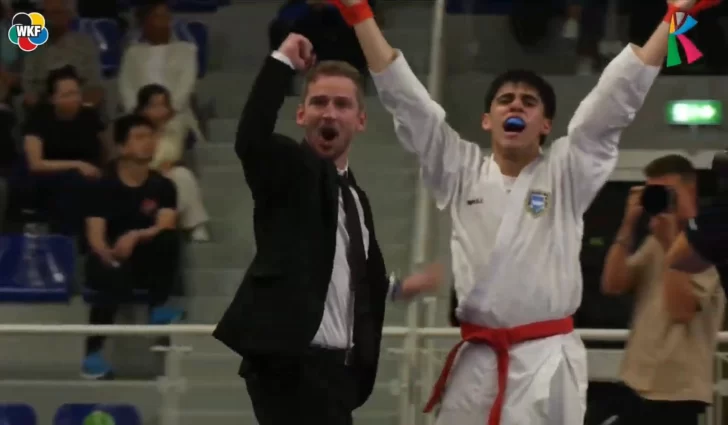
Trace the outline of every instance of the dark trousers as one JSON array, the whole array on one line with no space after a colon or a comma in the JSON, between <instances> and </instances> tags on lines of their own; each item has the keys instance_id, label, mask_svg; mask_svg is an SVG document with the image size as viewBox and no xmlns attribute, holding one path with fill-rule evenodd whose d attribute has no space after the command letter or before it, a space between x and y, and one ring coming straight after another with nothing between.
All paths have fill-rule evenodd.
<instances>
[{"instance_id":1,"label":"dark trousers","mask_svg":"<svg viewBox=\"0 0 728 425\"><path fill-rule=\"evenodd\" d=\"M620 409L619 418L615 425L645 425L649 424L672 425L698 425L699 415L705 411L707 404L703 402L695 401L660 401L644 399L630 389Z\"/></svg>"},{"instance_id":2,"label":"dark trousers","mask_svg":"<svg viewBox=\"0 0 728 425\"><path fill-rule=\"evenodd\" d=\"M113 324L119 305L133 301L133 290L147 290L150 309L164 304L169 298L175 285L179 272L181 241L177 231L161 231L154 239L137 244L131 256L117 267L108 266L96 254L90 253L86 262L86 286L95 291L90 311L89 323L93 325ZM89 336L86 342L86 354L96 352L102 348L104 337L99 335Z\"/></svg>"},{"instance_id":3,"label":"dark trousers","mask_svg":"<svg viewBox=\"0 0 728 425\"><path fill-rule=\"evenodd\" d=\"M316 348L311 348L304 354L299 356L259 355L246 356L241 367L241 374L245 379L248 393L251 399L258 425L288 425L298 423L322 425L351 425L356 398L356 382L351 371L344 361L345 351Z\"/></svg>"}]
</instances>

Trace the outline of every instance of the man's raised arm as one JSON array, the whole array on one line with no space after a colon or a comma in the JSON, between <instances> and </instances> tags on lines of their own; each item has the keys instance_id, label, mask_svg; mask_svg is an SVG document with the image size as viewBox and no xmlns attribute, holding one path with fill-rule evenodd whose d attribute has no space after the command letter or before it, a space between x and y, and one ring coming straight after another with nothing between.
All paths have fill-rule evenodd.
<instances>
[{"instance_id":1,"label":"man's raised arm","mask_svg":"<svg viewBox=\"0 0 728 425\"><path fill-rule=\"evenodd\" d=\"M566 160L565 169L569 174L575 201L575 214L581 216L609 177L617 163L618 146L623 130L630 125L636 114L642 106L647 94L659 72L667 52L670 20L678 12L685 11L689 14L694 14L705 8L705 4L713 5L714 0L702 0L695 6L696 0L670 0L666 4L667 14L646 43L641 47L629 45L607 66L597 84L581 103L577 109L568 126L568 146L554 146L555 156Z\"/></svg>"},{"instance_id":2,"label":"man's raised arm","mask_svg":"<svg viewBox=\"0 0 728 425\"><path fill-rule=\"evenodd\" d=\"M372 16L371 10L365 0L329 0L339 8L346 21L353 26L364 53L381 101L387 110L393 115L396 134L399 140L406 149L418 156L425 181L435 198L439 208L444 208L451 200L458 187L460 173L462 169L482 160L482 155L477 145L461 140L460 136L446 123L444 109L432 99L426 89L414 75L403 55L388 43Z\"/></svg>"},{"instance_id":3,"label":"man's raised arm","mask_svg":"<svg viewBox=\"0 0 728 425\"><path fill-rule=\"evenodd\" d=\"M283 136L273 134L279 111L285 99L286 91L290 85L297 70L303 69L310 64L306 62L312 55L312 47L309 41L301 35L291 33L278 50L274 52L267 58L254 83L242 112L238 125L235 146L235 152L241 161L247 182L255 199L272 192L271 188L283 180L289 169L287 158L297 151L295 143Z\"/></svg>"}]
</instances>

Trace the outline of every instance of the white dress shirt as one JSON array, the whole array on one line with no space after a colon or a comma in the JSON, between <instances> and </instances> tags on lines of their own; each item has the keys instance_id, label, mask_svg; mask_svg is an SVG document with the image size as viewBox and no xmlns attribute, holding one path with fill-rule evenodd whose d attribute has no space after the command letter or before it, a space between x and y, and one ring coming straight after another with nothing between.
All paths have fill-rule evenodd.
<instances>
[{"instance_id":1,"label":"white dress shirt","mask_svg":"<svg viewBox=\"0 0 728 425\"><path fill-rule=\"evenodd\" d=\"M346 349L351 347L353 328L353 294L351 288L351 274L347 257L349 237L346 227L346 217L341 190L339 190L338 207L338 218L336 244L332 274L328 289L322 321L319 328L312 341L312 345L330 348ZM360 221L365 254L368 259L369 241L369 232L364 222L364 216L360 200L355 190L350 189L354 198ZM295 69L290 59L278 51L274 51L271 56ZM343 170L337 170L340 176L348 171L348 166Z\"/></svg>"},{"instance_id":2,"label":"white dress shirt","mask_svg":"<svg viewBox=\"0 0 728 425\"><path fill-rule=\"evenodd\" d=\"M332 274L326 298L323 317L319 329L313 339L311 344L325 347L343 349L350 348L353 335L353 324L354 294L351 289L351 273L347 256L348 247L350 242L346 226L346 216L340 188L338 202L338 215L336 244ZM364 216L360 200L355 190L350 189L353 195L358 213L361 226L365 253L368 259L369 239L369 233L364 221ZM346 170L337 170L341 176Z\"/></svg>"}]
</instances>

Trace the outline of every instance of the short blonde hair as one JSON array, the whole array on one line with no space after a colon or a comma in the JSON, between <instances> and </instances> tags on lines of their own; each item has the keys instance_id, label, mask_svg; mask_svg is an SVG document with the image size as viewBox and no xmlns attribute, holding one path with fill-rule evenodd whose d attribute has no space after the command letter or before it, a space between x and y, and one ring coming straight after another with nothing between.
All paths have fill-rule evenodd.
<instances>
[{"instance_id":1,"label":"short blonde hair","mask_svg":"<svg viewBox=\"0 0 728 425\"><path fill-rule=\"evenodd\" d=\"M326 60L318 63L307 72L305 76L302 94L303 99L307 96L309 86L321 77L341 77L346 78L352 81L356 87L357 92L356 97L360 108L364 108L364 87L362 75L357 69L347 62L332 60Z\"/></svg>"}]
</instances>

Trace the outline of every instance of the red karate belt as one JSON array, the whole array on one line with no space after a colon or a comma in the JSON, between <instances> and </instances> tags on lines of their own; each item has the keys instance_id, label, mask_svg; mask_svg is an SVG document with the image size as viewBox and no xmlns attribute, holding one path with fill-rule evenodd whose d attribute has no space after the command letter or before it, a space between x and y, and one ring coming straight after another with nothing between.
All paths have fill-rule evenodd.
<instances>
[{"instance_id":1,"label":"red karate belt","mask_svg":"<svg viewBox=\"0 0 728 425\"><path fill-rule=\"evenodd\" d=\"M512 345L553 336L572 333L574 329L572 316L562 319L531 323L511 328L490 328L462 322L460 326L462 340L453 347L449 353L440 376L435 384L430 398L423 412L428 413L440 402L457 355L464 342L489 345L497 356L498 392L490 412L487 425L499 425L503 407L510 359L509 351Z\"/></svg>"}]
</instances>

